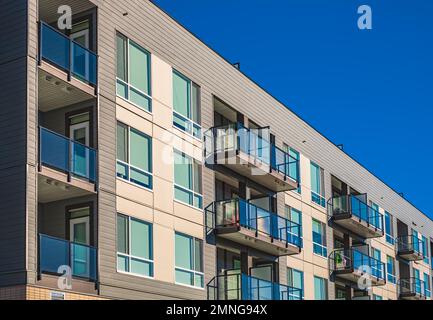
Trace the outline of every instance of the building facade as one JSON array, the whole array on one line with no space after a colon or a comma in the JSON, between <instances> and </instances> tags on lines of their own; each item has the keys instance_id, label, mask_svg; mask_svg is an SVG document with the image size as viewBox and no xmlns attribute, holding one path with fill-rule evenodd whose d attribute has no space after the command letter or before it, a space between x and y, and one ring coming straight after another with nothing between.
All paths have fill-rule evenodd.
<instances>
[{"instance_id":1,"label":"building facade","mask_svg":"<svg viewBox=\"0 0 433 320\"><path fill-rule=\"evenodd\" d=\"M431 299L433 222L425 215L175 21L150 1L54 0L3 0L0 5L1 37L7 45L0 52L0 67L2 95L0 114L0 210L0 299L217 299L221 300L406 299ZM72 29L62 29L58 23L62 4L72 8Z\"/></svg>"}]
</instances>

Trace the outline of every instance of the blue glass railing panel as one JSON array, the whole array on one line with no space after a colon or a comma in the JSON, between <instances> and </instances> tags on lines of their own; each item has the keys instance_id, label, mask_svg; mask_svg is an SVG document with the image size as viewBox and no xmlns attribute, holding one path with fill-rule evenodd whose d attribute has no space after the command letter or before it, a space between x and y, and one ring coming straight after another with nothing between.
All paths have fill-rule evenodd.
<instances>
[{"instance_id":1,"label":"blue glass railing panel","mask_svg":"<svg viewBox=\"0 0 433 320\"><path fill-rule=\"evenodd\" d=\"M96 182L96 150L81 144L61 135L41 127L40 130L40 146L39 148L41 164L66 172L78 177L84 178L92 182Z\"/></svg>"},{"instance_id":2,"label":"blue glass railing panel","mask_svg":"<svg viewBox=\"0 0 433 320\"><path fill-rule=\"evenodd\" d=\"M41 234L39 237L39 269L41 273L62 274L66 271L64 267L69 267L74 277L85 278L93 281L97 279L97 250L93 247L81 244L69 242L69 241Z\"/></svg>"},{"instance_id":3,"label":"blue glass railing panel","mask_svg":"<svg viewBox=\"0 0 433 320\"><path fill-rule=\"evenodd\" d=\"M95 86L97 83L97 55L88 49L75 42L65 35L47 24L42 22L40 25L40 49L41 59L53 64L76 77L80 80Z\"/></svg>"}]
</instances>

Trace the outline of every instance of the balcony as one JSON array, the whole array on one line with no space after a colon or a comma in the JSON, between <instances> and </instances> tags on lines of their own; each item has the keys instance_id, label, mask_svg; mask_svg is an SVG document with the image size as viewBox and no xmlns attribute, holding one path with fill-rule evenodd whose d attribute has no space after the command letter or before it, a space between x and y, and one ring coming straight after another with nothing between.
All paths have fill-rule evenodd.
<instances>
[{"instance_id":1,"label":"balcony","mask_svg":"<svg viewBox=\"0 0 433 320\"><path fill-rule=\"evenodd\" d=\"M336 249L332 251L329 257L329 266L331 274L332 275L339 278L356 284L364 276L364 278L371 281L371 286L380 286L386 284L385 275L385 264L378 260L366 254L355 248L349 249Z\"/></svg>"},{"instance_id":2,"label":"balcony","mask_svg":"<svg viewBox=\"0 0 433 320\"><path fill-rule=\"evenodd\" d=\"M249 129L244 127L240 124L212 128L204 133L205 159L207 165L222 165L241 175L246 177L251 180L264 186L274 192L294 190L298 189L298 161L265 139Z\"/></svg>"},{"instance_id":3,"label":"balcony","mask_svg":"<svg viewBox=\"0 0 433 320\"><path fill-rule=\"evenodd\" d=\"M42 127L39 127L39 171L40 175L39 180L40 185L39 192L40 202L46 202L87 195L95 192L97 178L96 169L97 154L96 150L72 140L59 134Z\"/></svg>"},{"instance_id":4,"label":"balcony","mask_svg":"<svg viewBox=\"0 0 433 320\"><path fill-rule=\"evenodd\" d=\"M421 280L413 277L412 278L404 279L399 280L398 287L398 293L399 299L408 300L425 300L426 298L426 294L424 282L424 281Z\"/></svg>"},{"instance_id":5,"label":"balcony","mask_svg":"<svg viewBox=\"0 0 433 320\"><path fill-rule=\"evenodd\" d=\"M277 256L291 255L300 253L302 247L301 226L275 213L270 212L241 199L214 202L205 209L207 230L212 230L219 236L247 246L253 247L264 252Z\"/></svg>"},{"instance_id":6,"label":"balcony","mask_svg":"<svg viewBox=\"0 0 433 320\"><path fill-rule=\"evenodd\" d=\"M422 245L422 240L413 235L403 235L405 236L400 236L396 238L396 254L400 257L408 261L416 261L423 260L424 256L422 250L423 246Z\"/></svg>"},{"instance_id":7,"label":"balcony","mask_svg":"<svg viewBox=\"0 0 433 320\"><path fill-rule=\"evenodd\" d=\"M56 276L64 274L66 270L68 266L73 278L87 281L96 282L97 280L97 249L93 247L49 236L40 233L39 238L39 274L57 275Z\"/></svg>"},{"instance_id":8,"label":"balcony","mask_svg":"<svg viewBox=\"0 0 433 320\"><path fill-rule=\"evenodd\" d=\"M39 63L42 70L60 80L72 83L76 87L91 94L95 94L95 89L97 86L97 68L98 58L96 54L78 43L70 39L70 38L44 22L40 22L39 31Z\"/></svg>"},{"instance_id":9,"label":"balcony","mask_svg":"<svg viewBox=\"0 0 433 320\"><path fill-rule=\"evenodd\" d=\"M335 197L328 200L328 214L334 223L364 238L371 238L382 237L384 234L384 230L383 215L353 195L347 195L343 196Z\"/></svg>"},{"instance_id":10,"label":"balcony","mask_svg":"<svg viewBox=\"0 0 433 320\"><path fill-rule=\"evenodd\" d=\"M277 283L264 280L249 276L245 274L236 273L217 276L212 279L207 286L207 290L208 300L302 300L302 290Z\"/></svg>"}]
</instances>

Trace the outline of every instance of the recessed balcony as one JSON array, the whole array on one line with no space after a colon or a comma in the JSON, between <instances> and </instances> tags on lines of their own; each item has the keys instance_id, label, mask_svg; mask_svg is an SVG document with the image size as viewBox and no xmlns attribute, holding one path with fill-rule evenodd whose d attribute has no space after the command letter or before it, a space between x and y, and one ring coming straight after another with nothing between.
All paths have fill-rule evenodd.
<instances>
[{"instance_id":1,"label":"recessed balcony","mask_svg":"<svg viewBox=\"0 0 433 320\"><path fill-rule=\"evenodd\" d=\"M354 195L346 195L342 196L334 197L328 200L328 214L332 222L342 227L347 230L364 238L373 238L382 237L384 234L384 230L383 215L376 210L365 203Z\"/></svg>"},{"instance_id":2,"label":"recessed balcony","mask_svg":"<svg viewBox=\"0 0 433 320\"><path fill-rule=\"evenodd\" d=\"M399 280L398 287L398 289L399 299L406 300L425 300L426 298L425 284L422 280L412 277L413 278L403 279Z\"/></svg>"},{"instance_id":3,"label":"recessed balcony","mask_svg":"<svg viewBox=\"0 0 433 320\"><path fill-rule=\"evenodd\" d=\"M235 273L216 276L207 284L207 290L208 300L302 300L302 290L277 283L264 280L236 272Z\"/></svg>"},{"instance_id":4,"label":"recessed balcony","mask_svg":"<svg viewBox=\"0 0 433 320\"><path fill-rule=\"evenodd\" d=\"M40 22L39 27L39 64L42 77L53 83L64 83L63 87L66 94L73 94L79 97L86 93L91 96L96 94L97 80L97 66L98 58L96 54L57 30L45 22ZM80 89L74 92L74 88Z\"/></svg>"},{"instance_id":5,"label":"recessed balcony","mask_svg":"<svg viewBox=\"0 0 433 320\"><path fill-rule=\"evenodd\" d=\"M95 193L95 189L97 177L96 172L96 160L97 154L96 150L45 128L39 127L39 185L38 196L40 202L49 202L87 195Z\"/></svg>"},{"instance_id":6,"label":"recessed balcony","mask_svg":"<svg viewBox=\"0 0 433 320\"><path fill-rule=\"evenodd\" d=\"M214 202L205 209L207 231L213 231L220 237L225 238L244 245L252 247L275 256L291 255L300 253L302 247L301 226L275 213L270 212L241 199L235 199L231 200Z\"/></svg>"},{"instance_id":7,"label":"recessed balcony","mask_svg":"<svg viewBox=\"0 0 433 320\"><path fill-rule=\"evenodd\" d=\"M244 127L240 124L234 124L225 126L215 127L210 129L204 133L205 157L206 164L210 166L221 165L251 180L264 186L274 192L294 190L298 188L298 161L285 152L274 145L265 138L260 136L259 131L255 131Z\"/></svg>"},{"instance_id":8,"label":"recessed balcony","mask_svg":"<svg viewBox=\"0 0 433 320\"><path fill-rule=\"evenodd\" d=\"M70 274L74 279L95 282L97 281L97 249L91 246L86 245L42 234L39 234L39 273L42 274L53 275L57 276L65 273ZM71 268L68 270L65 268Z\"/></svg>"},{"instance_id":9,"label":"recessed balcony","mask_svg":"<svg viewBox=\"0 0 433 320\"><path fill-rule=\"evenodd\" d=\"M422 240L418 238L414 235L403 235L405 236L400 236L396 238L395 244L396 248L396 254L400 257L408 261L416 261L423 260L424 257L423 252L423 247Z\"/></svg>"},{"instance_id":10,"label":"recessed balcony","mask_svg":"<svg viewBox=\"0 0 433 320\"><path fill-rule=\"evenodd\" d=\"M380 286L386 284L385 275L385 265L380 261L362 252L355 247L348 249L336 249L332 251L329 257L329 266L331 275L352 283L357 283L363 277L367 280L366 286L371 282L371 286Z\"/></svg>"}]
</instances>

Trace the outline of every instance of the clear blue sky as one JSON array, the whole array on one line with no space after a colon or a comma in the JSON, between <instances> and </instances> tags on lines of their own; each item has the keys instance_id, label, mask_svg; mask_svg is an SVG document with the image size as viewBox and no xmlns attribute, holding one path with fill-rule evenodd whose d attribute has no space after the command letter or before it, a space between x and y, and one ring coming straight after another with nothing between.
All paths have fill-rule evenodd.
<instances>
[{"instance_id":1,"label":"clear blue sky","mask_svg":"<svg viewBox=\"0 0 433 320\"><path fill-rule=\"evenodd\" d=\"M344 144L345 151L396 190L403 192L406 198L423 211L433 217L431 184L427 181L433 181L433 1L428 0L181 0L154 0L157 4L211 47L231 62L241 61L241 70L258 83L336 144ZM357 8L363 4L371 5L373 15L373 31L360 31L357 27Z\"/></svg>"}]
</instances>

